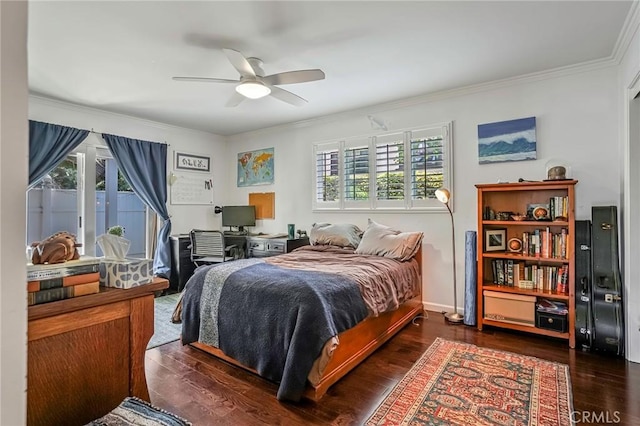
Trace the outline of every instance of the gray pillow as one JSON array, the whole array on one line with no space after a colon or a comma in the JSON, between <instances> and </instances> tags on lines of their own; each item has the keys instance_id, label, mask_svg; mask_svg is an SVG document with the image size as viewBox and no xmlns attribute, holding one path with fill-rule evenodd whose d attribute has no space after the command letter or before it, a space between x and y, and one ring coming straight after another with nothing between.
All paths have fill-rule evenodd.
<instances>
[{"instance_id":1,"label":"gray pillow","mask_svg":"<svg viewBox=\"0 0 640 426\"><path fill-rule=\"evenodd\" d=\"M384 225L379 224L369 219L369 224L355 252L357 254L375 255L387 257L402 261L408 260L412 258L420 248L423 237L423 232L400 232Z\"/></svg>"},{"instance_id":2,"label":"gray pillow","mask_svg":"<svg viewBox=\"0 0 640 426\"><path fill-rule=\"evenodd\" d=\"M351 247L356 248L360 243L362 232L356 225L349 224L313 223L309 236L311 245L332 245L342 247Z\"/></svg>"}]
</instances>

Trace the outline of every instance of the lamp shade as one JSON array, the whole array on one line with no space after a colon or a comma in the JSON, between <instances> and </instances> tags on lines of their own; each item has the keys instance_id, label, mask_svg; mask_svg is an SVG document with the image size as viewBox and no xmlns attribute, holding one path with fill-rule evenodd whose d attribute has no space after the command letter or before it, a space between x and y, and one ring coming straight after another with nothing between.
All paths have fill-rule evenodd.
<instances>
[{"instance_id":1,"label":"lamp shade","mask_svg":"<svg viewBox=\"0 0 640 426\"><path fill-rule=\"evenodd\" d=\"M440 188L434 192L437 199L441 202L445 204L449 202L450 197L450 191L444 188Z\"/></svg>"},{"instance_id":2,"label":"lamp shade","mask_svg":"<svg viewBox=\"0 0 640 426\"><path fill-rule=\"evenodd\" d=\"M249 82L244 82L236 86L236 91L242 95L248 98L253 99L258 99L268 95L271 93L271 89L260 82L256 81L247 81Z\"/></svg>"}]
</instances>

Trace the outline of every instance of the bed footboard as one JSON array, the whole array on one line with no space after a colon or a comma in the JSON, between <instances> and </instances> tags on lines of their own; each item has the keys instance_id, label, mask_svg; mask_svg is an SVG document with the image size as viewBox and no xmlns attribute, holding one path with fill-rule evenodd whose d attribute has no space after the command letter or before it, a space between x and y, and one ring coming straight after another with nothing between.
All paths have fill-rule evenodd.
<instances>
[{"instance_id":1,"label":"bed footboard","mask_svg":"<svg viewBox=\"0 0 640 426\"><path fill-rule=\"evenodd\" d=\"M403 328L416 316L423 312L422 300L418 297L404 303L400 308L394 311L385 313L377 317L369 317L354 327L339 334L340 342L319 381L314 387L308 386L303 396L314 401L318 401L327 392L328 388L349 372ZM190 345L253 373L258 374L254 369L247 367L223 353L220 349L199 342L195 342Z\"/></svg>"},{"instance_id":2,"label":"bed footboard","mask_svg":"<svg viewBox=\"0 0 640 426\"><path fill-rule=\"evenodd\" d=\"M423 313L423 305L419 297L406 302L397 310L385 313L377 317L369 317L354 327L339 334L340 343L334 352L320 380L315 387L308 387L304 394L306 398L317 401L325 394L329 387L339 380L392 337L411 321L416 316Z\"/></svg>"}]
</instances>

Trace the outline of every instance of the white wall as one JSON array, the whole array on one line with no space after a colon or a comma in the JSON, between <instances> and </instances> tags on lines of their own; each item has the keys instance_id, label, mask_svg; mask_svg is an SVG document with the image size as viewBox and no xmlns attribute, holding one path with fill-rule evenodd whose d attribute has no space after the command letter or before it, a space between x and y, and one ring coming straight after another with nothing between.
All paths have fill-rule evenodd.
<instances>
[{"instance_id":1,"label":"white wall","mask_svg":"<svg viewBox=\"0 0 640 426\"><path fill-rule=\"evenodd\" d=\"M27 73L27 2L0 2L0 205L0 425L26 425L27 304L25 283L26 275L24 248L26 192L28 176Z\"/></svg>"},{"instance_id":2,"label":"white wall","mask_svg":"<svg viewBox=\"0 0 640 426\"><path fill-rule=\"evenodd\" d=\"M286 223L295 223L296 227L309 230L312 223L319 221L355 223L365 229L368 217L401 230L424 231L424 299L430 309L451 309L453 298L451 284L452 256L449 218L447 213L313 213L311 209L312 173L314 167L312 144L319 141L373 133L367 115L372 114L388 123L390 131L399 129L453 120L454 124L454 170L453 187L456 230L458 293L459 307L463 307L464 281L464 235L466 230L476 230L476 191L474 184L523 179L538 180L546 178L546 162L551 159L560 159L571 164L571 176L579 180L576 190L578 219L589 219L592 205L618 205L621 195L619 161L620 156L618 119L620 110L617 94L617 68L612 65L601 65L590 69L582 68L571 74L566 72L528 78L427 97L340 114L311 121L238 135L231 137L227 157L228 164L235 164L237 152L269 147L275 147L275 181L273 185L236 188L234 179L230 183L228 200L239 204L247 202L249 192L275 191L276 195L276 219L259 223L258 229L270 232L286 232ZM478 165L477 124L520 118L535 115L537 126L537 161L531 161L485 165Z\"/></svg>"},{"instance_id":3,"label":"white wall","mask_svg":"<svg viewBox=\"0 0 640 426\"><path fill-rule=\"evenodd\" d=\"M635 24L630 26L633 36L619 67L619 91L623 112L621 121L622 145L623 156L621 162L624 173L621 185L624 189L622 218L623 232L623 272L625 293L626 355L627 359L636 362L640 362L640 225L638 221L640 214L640 170L638 166L640 162L640 99L632 99L640 90L640 36L637 32L639 19L637 9L634 18Z\"/></svg>"},{"instance_id":4,"label":"white wall","mask_svg":"<svg viewBox=\"0 0 640 426\"><path fill-rule=\"evenodd\" d=\"M220 136L122 115L34 96L29 96L29 119L90 130L138 139L168 144L167 173L173 171L173 151L195 154L203 154L211 157L211 167L214 184L213 205L222 204L225 200L229 165L225 156L226 148L225 138ZM186 233L193 228L215 229L220 227L219 215L213 215L213 206L168 204L169 213L172 221L172 234Z\"/></svg>"}]
</instances>

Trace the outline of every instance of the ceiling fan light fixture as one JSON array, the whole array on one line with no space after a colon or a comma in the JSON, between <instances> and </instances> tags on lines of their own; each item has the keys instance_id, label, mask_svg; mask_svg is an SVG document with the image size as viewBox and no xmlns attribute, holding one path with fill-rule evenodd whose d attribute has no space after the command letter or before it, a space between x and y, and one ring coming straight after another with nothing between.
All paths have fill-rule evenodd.
<instances>
[{"instance_id":1,"label":"ceiling fan light fixture","mask_svg":"<svg viewBox=\"0 0 640 426\"><path fill-rule=\"evenodd\" d=\"M266 96L271 93L271 89L265 85L260 82L256 81L247 81L249 82L244 82L236 86L236 91L242 95L248 98L253 99L258 99Z\"/></svg>"}]
</instances>

